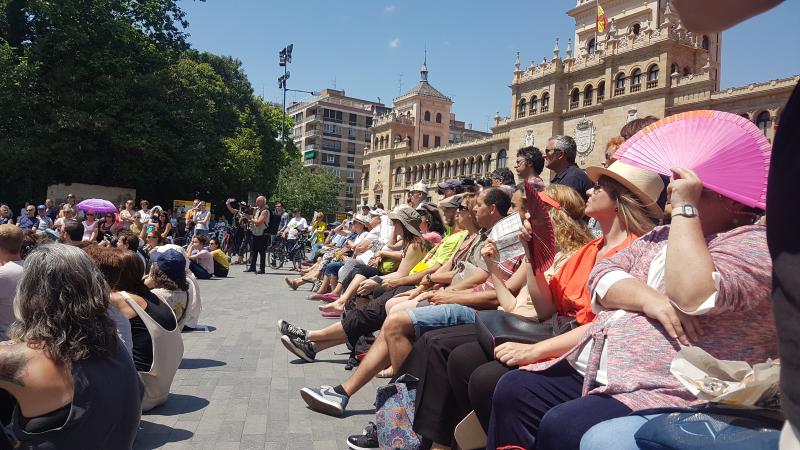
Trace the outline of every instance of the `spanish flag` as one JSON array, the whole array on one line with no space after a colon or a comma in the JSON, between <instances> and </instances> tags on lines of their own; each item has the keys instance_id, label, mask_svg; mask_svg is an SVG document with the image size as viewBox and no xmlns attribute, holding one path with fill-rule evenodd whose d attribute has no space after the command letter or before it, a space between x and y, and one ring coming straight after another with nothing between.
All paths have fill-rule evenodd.
<instances>
[{"instance_id":1,"label":"spanish flag","mask_svg":"<svg viewBox=\"0 0 800 450\"><path fill-rule=\"evenodd\" d=\"M606 29L607 19L604 11L602 7L598 1L597 5L596 28L597 33L604 33Z\"/></svg>"}]
</instances>

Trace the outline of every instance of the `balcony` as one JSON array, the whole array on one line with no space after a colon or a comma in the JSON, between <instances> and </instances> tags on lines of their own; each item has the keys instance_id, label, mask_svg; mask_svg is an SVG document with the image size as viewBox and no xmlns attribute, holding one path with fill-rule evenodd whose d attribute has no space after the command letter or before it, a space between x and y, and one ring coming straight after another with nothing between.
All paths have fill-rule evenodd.
<instances>
[{"instance_id":1,"label":"balcony","mask_svg":"<svg viewBox=\"0 0 800 450\"><path fill-rule=\"evenodd\" d=\"M526 114L525 110L521 110L519 111L518 112L518 118L523 118L527 115Z\"/></svg>"},{"instance_id":2,"label":"balcony","mask_svg":"<svg viewBox=\"0 0 800 450\"><path fill-rule=\"evenodd\" d=\"M542 113L545 113L549 111L549 105L542 105L541 110Z\"/></svg>"},{"instance_id":3,"label":"balcony","mask_svg":"<svg viewBox=\"0 0 800 450\"><path fill-rule=\"evenodd\" d=\"M532 109L529 111L529 115L532 116L537 114L537 109Z\"/></svg>"},{"instance_id":4,"label":"balcony","mask_svg":"<svg viewBox=\"0 0 800 450\"><path fill-rule=\"evenodd\" d=\"M583 99L583 106L591 106L592 104L592 98L590 97Z\"/></svg>"},{"instance_id":5,"label":"balcony","mask_svg":"<svg viewBox=\"0 0 800 450\"><path fill-rule=\"evenodd\" d=\"M312 151L319 151L322 149L321 146L317 145L307 145L304 150L307 152Z\"/></svg>"},{"instance_id":6,"label":"balcony","mask_svg":"<svg viewBox=\"0 0 800 450\"><path fill-rule=\"evenodd\" d=\"M647 81L646 88L649 89L650 89L658 87L658 80Z\"/></svg>"},{"instance_id":7,"label":"balcony","mask_svg":"<svg viewBox=\"0 0 800 450\"><path fill-rule=\"evenodd\" d=\"M619 88L615 88L614 91L614 97L622 95L625 93L625 88L623 87Z\"/></svg>"},{"instance_id":8,"label":"balcony","mask_svg":"<svg viewBox=\"0 0 800 450\"><path fill-rule=\"evenodd\" d=\"M604 94L602 93L598 93L597 98L597 103L601 103L604 99Z\"/></svg>"},{"instance_id":9,"label":"balcony","mask_svg":"<svg viewBox=\"0 0 800 450\"><path fill-rule=\"evenodd\" d=\"M571 101L570 104L570 109L577 109L579 105L579 101Z\"/></svg>"},{"instance_id":10,"label":"balcony","mask_svg":"<svg viewBox=\"0 0 800 450\"><path fill-rule=\"evenodd\" d=\"M632 84L630 88L630 92L633 93L641 91L641 84L639 83L635 84Z\"/></svg>"},{"instance_id":11,"label":"balcony","mask_svg":"<svg viewBox=\"0 0 800 450\"><path fill-rule=\"evenodd\" d=\"M311 114L306 117L306 123L314 122L319 120L319 117L315 114Z\"/></svg>"}]
</instances>

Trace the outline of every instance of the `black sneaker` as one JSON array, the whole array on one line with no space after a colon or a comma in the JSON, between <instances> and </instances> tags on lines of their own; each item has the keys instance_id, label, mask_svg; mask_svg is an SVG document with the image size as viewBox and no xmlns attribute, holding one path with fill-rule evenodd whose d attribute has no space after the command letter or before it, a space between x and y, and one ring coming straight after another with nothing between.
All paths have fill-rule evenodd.
<instances>
[{"instance_id":1,"label":"black sneaker","mask_svg":"<svg viewBox=\"0 0 800 450\"><path fill-rule=\"evenodd\" d=\"M372 422L369 422L360 435L352 435L348 437L347 442L349 448L356 450L361 450L379 448L376 425Z\"/></svg>"},{"instance_id":2,"label":"black sneaker","mask_svg":"<svg viewBox=\"0 0 800 450\"><path fill-rule=\"evenodd\" d=\"M285 335L281 337L281 341L286 349L288 350L305 361L310 363L314 361L316 353L311 342L306 340L290 337Z\"/></svg>"},{"instance_id":3,"label":"black sneaker","mask_svg":"<svg viewBox=\"0 0 800 450\"><path fill-rule=\"evenodd\" d=\"M288 322L282 319L278 321L279 332L283 335L303 340L307 339L307 331Z\"/></svg>"}]
</instances>

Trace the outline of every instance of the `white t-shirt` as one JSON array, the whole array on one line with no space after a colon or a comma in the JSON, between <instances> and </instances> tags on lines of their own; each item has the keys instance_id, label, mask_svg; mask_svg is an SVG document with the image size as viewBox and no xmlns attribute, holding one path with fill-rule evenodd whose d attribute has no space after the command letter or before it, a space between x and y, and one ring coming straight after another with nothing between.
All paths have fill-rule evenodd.
<instances>
[{"instance_id":1,"label":"white t-shirt","mask_svg":"<svg viewBox=\"0 0 800 450\"><path fill-rule=\"evenodd\" d=\"M205 210L201 211L196 211L194 215L195 230L208 230L208 225L205 221L209 214L210 214L209 210Z\"/></svg>"},{"instance_id":2,"label":"white t-shirt","mask_svg":"<svg viewBox=\"0 0 800 450\"><path fill-rule=\"evenodd\" d=\"M0 339L4 340L9 339L6 334L9 327L15 320L13 308L13 301L17 287L23 274L22 261L13 261L0 266Z\"/></svg>"},{"instance_id":3,"label":"white t-shirt","mask_svg":"<svg viewBox=\"0 0 800 450\"><path fill-rule=\"evenodd\" d=\"M298 235L300 231L304 231L308 227L306 219L302 217L298 218L292 218L287 225L287 239L292 240L297 239Z\"/></svg>"},{"instance_id":4,"label":"white t-shirt","mask_svg":"<svg viewBox=\"0 0 800 450\"><path fill-rule=\"evenodd\" d=\"M153 210L149 209L145 210L146 209L142 209L138 212L140 212L140 219L143 224L147 223L150 221L151 217L151 211Z\"/></svg>"},{"instance_id":5,"label":"white t-shirt","mask_svg":"<svg viewBox=\"0 0 800 450\"><path fill-rule=\"evenodd\" d=\"M84 231L83 240L86 241L90 240L93 233L97 226L98 222L99 221L95 221L91 223L93 224L89 224L88 221L83 221Z\"/></svg>"}]
</instances>

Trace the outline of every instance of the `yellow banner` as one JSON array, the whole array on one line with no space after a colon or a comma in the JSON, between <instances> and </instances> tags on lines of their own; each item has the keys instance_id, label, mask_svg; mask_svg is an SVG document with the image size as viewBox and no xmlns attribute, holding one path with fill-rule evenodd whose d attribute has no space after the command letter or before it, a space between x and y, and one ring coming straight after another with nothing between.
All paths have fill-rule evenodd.
<instances>
[{"instance_id":1,"label":"yellow banner","mask_svg":"<svg viewBox=\"0 0 800 450\"><path fill-rule=\"evenodd\" d=\"M601 5L600 6L598 2L597 6L596 29L598 33L604 33L606 28L607 19L606 18L605 13Z\"/></svg>"}]
</instances>

